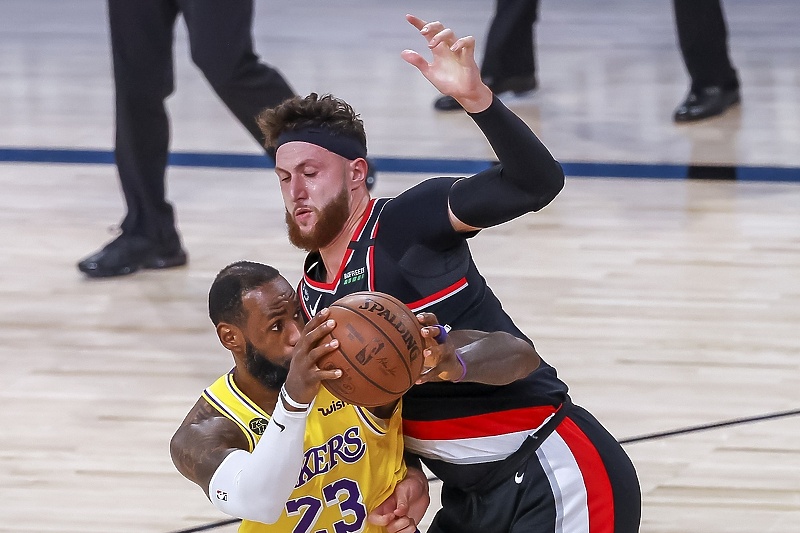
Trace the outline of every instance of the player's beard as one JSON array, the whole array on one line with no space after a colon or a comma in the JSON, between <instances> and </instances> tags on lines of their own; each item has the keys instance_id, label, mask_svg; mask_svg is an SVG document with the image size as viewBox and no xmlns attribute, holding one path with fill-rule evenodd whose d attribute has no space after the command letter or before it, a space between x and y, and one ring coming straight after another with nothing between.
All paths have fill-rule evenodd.
<instances>
[{"instance_id":1,"label":"player's beard","mask_svg":"<svg viewBox=\"0 0 800 533\"><path fill-rule=\"evenodd\" d=\"M303 234L293 217L287 210L285 217L290 242L296 247L309 252L314 252L331 243L336 236L342 231L350 215L349 197L347 188L343 187L339 194L330 202L318 210L317 220L313 228L309 233Z\"/></svg>"},{"instance_id":2,"label":"player's beard","mask_svg":"<svg viewBox=\"0 0 800 533\"><path fill-rule=\"evenodd\" d=\"M286 380L288 373L288 368L276 364L269 361L265 355L259 351L248 341L246 341L245 364L246 370L263 385L268 388L277 390L283 385Z\"/></svg>"}]
</instances>

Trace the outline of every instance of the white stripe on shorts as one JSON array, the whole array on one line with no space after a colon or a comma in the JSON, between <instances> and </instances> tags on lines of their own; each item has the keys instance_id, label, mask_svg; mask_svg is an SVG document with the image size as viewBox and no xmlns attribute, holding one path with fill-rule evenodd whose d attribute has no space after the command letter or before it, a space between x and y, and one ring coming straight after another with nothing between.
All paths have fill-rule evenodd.
<instances>
[{"instance_id":1,"label":"white stripe on shorts","mask_svg":"<svg viewBox=\"0 0 800 533\"><path fill-rule=\"evenodd\" d=\"M555 533L589 533L589 521L587 501L587 494L583 476L573 455L567 444L555 430L541 445L536 452L539 461L542 466L550 484L555 501L556 511L556 522ZM569 499L565 501L565 495L569 495Z\"/></svg>"}]
</instances>

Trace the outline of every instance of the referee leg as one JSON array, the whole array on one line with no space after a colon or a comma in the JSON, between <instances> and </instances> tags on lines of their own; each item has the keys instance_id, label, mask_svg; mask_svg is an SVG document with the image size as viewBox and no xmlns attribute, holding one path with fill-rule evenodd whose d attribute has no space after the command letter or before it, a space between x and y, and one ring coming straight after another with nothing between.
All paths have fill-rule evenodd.
<instances>
[{"instance_id":1,"label":"referee leg","mask_svg":"<svg viewBox=\"0 0 800 533\"><path fill-rule=\"evenodd\" d=\"M259 144L263 147L264 139L255 119L259 112L265 108L275 106L296 94L278 70L261 62L254 51L252 35L253 13L253 0L228 0L222 4L217 0L181 0L181 6L188 30L192 59L202 72L220 98Z\"/></svg>"}]
</instances>

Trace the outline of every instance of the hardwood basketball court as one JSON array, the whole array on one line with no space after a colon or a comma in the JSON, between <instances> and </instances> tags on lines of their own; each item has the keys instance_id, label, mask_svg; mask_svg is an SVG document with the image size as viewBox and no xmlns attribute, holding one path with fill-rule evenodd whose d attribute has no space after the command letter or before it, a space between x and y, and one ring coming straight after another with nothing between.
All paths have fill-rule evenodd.
<instances>
[{"instance_id":1,"label":"hardwood basketball court","mask_svg":"<svg viewBox=\"0 0 800 533\"><path fill-rule=\"evenodd\" d=\"M669 2L542 2L538 27L539 92L510 103L569 170L565 191L544 211L483 232L470 243L479 267L508 310L569 386L573 400L589 409L621 440L729 421L727 425L625 443L643 487L643 533L796 533L800 528L800 187L800 6L791 0L726 0L733 58L742 80L743 104L723 117L690 126L675 126L669 118L688 86L678 52ZM176 37L177 91L170 100L174 151L186 157L169 171L169 193L190 258L188 267L95 282L81 278L74 263L113 237L108 228L121 220L123 206L113 165L107 163L113 140L113 96L104 1L4 1L0 29L0 224L0 335L0 400L0 532L117 532L236 531L195 486L179 475L169 459L168 440L203 388L231 367L231 356L219 345L206 312L206 295L214 275L229 262L248 258L275 265L290 281L298 279L303 254L286 243L281 198L273 171L252 164L260 152L189 62L184 29ZM402 17L407 12L442 20L460 33L484 37L493 3L475 0L317 3L280 1L258 2L255 39L262 59L281 68L298 92L330 92L351 102L366 122L370 152L379 162L378 196L391 196L422 180L492 160L491 151L469 117L433 112L434 89L398 55L423 43ZM691 170L707 176L739 179L683 179Z\"/></svg>"}]
</instances>

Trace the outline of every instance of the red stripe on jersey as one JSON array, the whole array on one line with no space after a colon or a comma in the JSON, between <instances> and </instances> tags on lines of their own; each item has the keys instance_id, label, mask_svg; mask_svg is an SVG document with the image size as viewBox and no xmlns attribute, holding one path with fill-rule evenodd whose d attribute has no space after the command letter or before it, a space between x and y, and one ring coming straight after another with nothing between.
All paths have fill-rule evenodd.
<instances>
[{"instance_id":1,"label":"red stripe on jersey","mask_svg":"<svg viewBox=\"0 0 800 533\"><path fill-rule=\"evenodd\" d=\"M540 426L546 418L554 413L557 408L550 406L535 406L464 417L433 421L425 421L403 420L403 431L405 435L422 440L448 440L492 436L523 431L533 430Z\"/></svg>"},{"instance_id":2,"label":"red stripe on jersey","mask_svg":"<svg viewBox=\"0 0 800 533\"><path fill-rule=\"evenodd\" d=\"M431 304L444 299L459 291L468 285L466 278L465 276L452 285L433 294L427 297L414 302L408 303L407 305L414 313L430 304Z\"/></svg>"},{"instance_id":3,"label":"red stripe on jersey","mask_svg":"<svg viewBox=\"0 0 800 533\"><path fill-rule=\"evenodd\" d=\"M364 214L359 224L355 230L351 239L351 242L358 241L361 237L361 232L363 231L364 227L371 216L375 204L375 200L373 197L369 202Z\"/></svg>"},{"instance_id":4,"label":"red stripe on jersey","mask_svg":"<svg viewBox=\"0 0 800 533\"><path fill-rule=\"evenodd\" d=\"M303 301L302 297L299 297L300 305L301 303L301 308L305 315L307 321L311 319L313 317L310 317L308 311L305 306L305 304ZM297 295L301 295L302 285L302 279L298 284L295 290Z\"/></svg>"},{"instance_id":5,"label":"red stripe on jersey","mask_svg":"<svg viewBox=\"0 0 800 533\"><path fill-rule=\"evenodd\" d=\"M367 285L369 291L375 291L374 268L374 246L370 246L368 250L367 257Z\"/></svg>"},{"instance_id":6,"label":"red stripe on jersey","mask_svg":"<svg viewBox=\"0 0 800 533\"><path fill-rule=\"evenodd\" d=\"M569 447L577 463L583 477L587 495L590 533L614 533L615 528L614 519L614 501L611 483L604 464L597 450L590 440L576 424L567 417L559 425L556 430Z\"/></svg>"}]
</instances>

